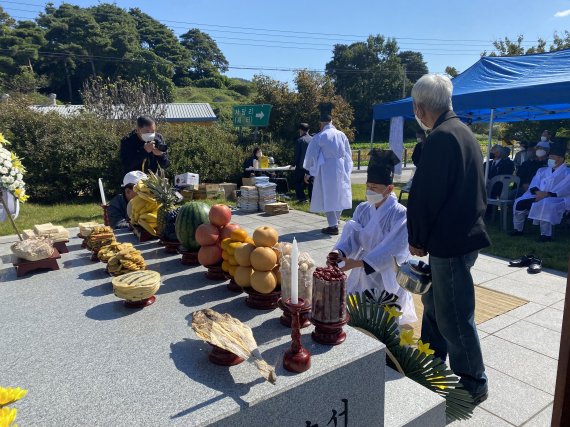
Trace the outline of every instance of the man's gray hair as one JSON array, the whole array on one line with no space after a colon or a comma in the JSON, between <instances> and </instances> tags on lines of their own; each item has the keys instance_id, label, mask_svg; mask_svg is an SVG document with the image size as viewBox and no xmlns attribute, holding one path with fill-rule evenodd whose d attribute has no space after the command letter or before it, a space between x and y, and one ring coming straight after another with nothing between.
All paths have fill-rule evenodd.
<instances>
[{"instance_id":1,"label":"man's gray hair","mask_svg":"<svg viewBox=\"0 0 570 427\"><path fill-rule=\"evenodd\" d=\"M419 79L413 86L411 94L413 99L416 104L420 105L430 111L437 112L443 112L448 110L452 110L452 99L453 85L451 81L447 76L435 74L426 74Z\"/></svg>"}]
</instances>

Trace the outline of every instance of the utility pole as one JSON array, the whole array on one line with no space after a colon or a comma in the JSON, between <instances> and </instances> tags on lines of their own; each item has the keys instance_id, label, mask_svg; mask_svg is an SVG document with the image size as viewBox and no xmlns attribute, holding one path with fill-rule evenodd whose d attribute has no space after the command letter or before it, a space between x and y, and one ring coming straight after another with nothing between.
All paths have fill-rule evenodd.
<instances>
[{"instance_id":1,"label":"utility pole","mask_svg":"<svg viewBox=\"0 0 570 427\"><path fill-rule=\"evenodd\" d=\"M403 87L402 98L405 98L406 96L406 65L403 65Z\"/></svg>"}]
</instances>

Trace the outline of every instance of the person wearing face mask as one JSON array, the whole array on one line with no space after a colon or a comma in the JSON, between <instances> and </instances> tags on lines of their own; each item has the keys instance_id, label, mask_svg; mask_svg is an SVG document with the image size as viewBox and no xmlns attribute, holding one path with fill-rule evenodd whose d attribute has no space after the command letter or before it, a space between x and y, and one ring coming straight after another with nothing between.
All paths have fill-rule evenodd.
<instances>
[{"instance_id":1,"label":"person wearing face mask","mask_svg":"<svg viewBox=\"0 0 570 427\"><path fill-rule=\"evenodd\" d=\"M320 125L322 130L313 137L308 147L302 167L309 172L309 176L314 178L312 195L310 205L310 212L324 212L329 226L322 229L322 233L332 235L339 235L339 230L338 226L342 210L352 208L351 174L353 165L352 156L348 139L344 133L338 130L333 126L331 112L333 104L321 104Z\"/></svg>"},{"instance_id":2,"label":"person wearing face mask","mask_svg":"<svg viewBox=\"0 0 570 427\"><path fill-rule=\"evenodd\" d=\"M243 176L244 178L248 178L256 176L261 176L261 172L257 172L250 170L253 168L258 169L260 165L259 159L260 160L263 154L261 148L255 147L252 152L252 155L245 160L243 166L244 171Z\"/></svg>"},{"instance_id":3,"label":"person wearing face mask","mask_svg":"<svg viewBox=\"0 0 570 427\"><path fill-rule=\"evenodd\" d=\"M430 130L423 150L421 163L414 177L407 205L407 222L410 250L415 257L428 255L432 273L432 287L421 297L424 307L421 336L422 342L429 342L435 351L435 356L444 361L449 354L450 367L460 379L461 384L472 396L476 405L488 398L488 388L480 342L474 320L475 303L474 282L470 271L478 256L479 250L490 245L490 240L485 228L484 217L486 206L486 187L480 146L470 129L456 115L452 109L453 84L447 76L428 74L420 78L412 88L413 108L418 123L425 130Z\"/></svg>"},{"instance_id":4,"label":"person wearing face mask","mask_svg":"<svg viewBox=\"0 0 570 427\"><path fill-rule=\"evenodd\" d=\"M147 179L147 175L141 171L133 171L125 174L121 188L121 193L116 196L110 201L108 209L109 223L112 228L127 228L129 225L129 219L127 213L127 203L134 198L136 194L132 188L141 180Z\"/></svg>"},{"instance_id":5,"label":"person wearing face mask","mask_svg":"<svg viewBox=\"0 0 570 427\"><path fill-rule=\"evenodd\" d=\"M520 149L516 154L514 158L514 162L515 170L518 170L523 163L527 160L528 160L530 152L529 147L529 143L526 141L520 141L519 144L520 145Z\"/></svg>"},{"instance_id":6,"label":"person wearing face mask","mask_svg":"<svg viewBox=\"0 0 570 427\"><path fill-rule=\"evenodd\" d=\"M167 146L161 134L156 132L156 123L150 116L141 116L137 118L135 129L121 141L120 148L120 157L123 168L125 174L132 171L141 170L147 173L150 171L156 173L159 166L164 169L168 167L170 163L167 152Z\"/></svg>"},{"instance_id":7,"label":"person wearing face mask","mask_svg":"<svg viewBox=\"0 0 570 427\"><path fill-rule=\"evenodd\" d=\"M532 180L540 168L547 166L548 155L550 148L550 144L547 142L542 142L538 143L529 143L529 146L527 150L528 155L528 159L521 164L516 173L520 180L520 184L517 196L524 194L528 189Z\"/></svg>"},{"instance_id":8,"label":"person wearing face mask","mask_svg":"<svg viewBox=\"0 0 570 427\"><path fill-rule=\"evenodd\" d=\"M406 208L397 202L397 198L393 192L393 182L394 166L401 162L391 150L372 150L367 172L366 195L367 201L359 204L354 211L353 218L345 224L340 238L332 250L339 252L344 263L342 271L351 271L347 283L347 293L369 291L374 296L386 291L397 296L395 303L403 313L399 320L401 324L410 324L417 320L412 295L398 285L394 268L394 259L399 263L403 263L410 258L407 241Z\"/></svg>"},{"instance_id":9,"label":"person wearing face mask","mask_svg":"<svg viewBox=\"0 0 570 427\"><path fill-rule=\"evenodd\" d=\"M544 130L541 135L540 142L545 142L551 144L552 142L551 138L552 136L552 135L548 130Z\"/></svg>"},{"instance_id":10,"label":"person wearing face mask","mask_svg":"<svg viewBox=\"0 0 570 427\"><path fill-rule=\"evenodd\" d=\"M523 235L524 224L527 216L540 226L540 242L548 242L552 240L552 226L560 223L564 214L570 207L570 170L565 163L565 159L567 148L566 142L559 141L551 144L550 152L547 166L539 169L529 185L529 189L519 198L515 200L513 218L514 229L511 233L512 237Z\"/></svg>"}]
</instances>

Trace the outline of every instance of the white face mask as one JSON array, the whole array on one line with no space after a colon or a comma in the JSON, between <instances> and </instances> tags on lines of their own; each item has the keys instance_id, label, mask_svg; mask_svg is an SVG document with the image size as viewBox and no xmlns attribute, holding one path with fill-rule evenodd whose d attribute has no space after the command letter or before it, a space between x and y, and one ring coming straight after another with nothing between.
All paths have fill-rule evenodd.
<instances>
[{"instance_id":1,"label":"white face mask","mask_svg":"<svg viewBox=\"0 0 570 427\"><path fill-rule=\"evenodd\" d=\"M376 204L379 203L385 199L385 197L382 193L378 193L367 188L366 193L366 197L368 202L372 204Z\"/></svg>"},{"instance_id":2,"label":"white face mask","mask_svg":"<svg viewBox=\"0 0 570 427\"><path fill-rule=\"evenodd\" d=\"M548 138L544 136L542 136L541 139L542 142L544 142L548 140Z\"/></svg>"},{"instance_id":3,"label":"white face mask","mask_svg":"<svg viewBox=\"0 0 570 427\"><path fill-rule=\"evenodd\" d=\"M142 141L148 142L153 141L156 135L155 133L143 133L141 136L141 138L144 140Z\"/></svg>"},{"instance_id":4,"label":"white face mask","mask_svg":"<svg viewBox=\"0 0 570 427\"><path fill-rule=\"evenodd\" d=\"M546 155L546 151L544 150L537 150L536 152L536 156L539 157L544 157Z\"/></svg>"},{"instance_id":5,"label":"white face mask","mask_svg":"<svg viewBox=\"0 0 570 427\"><path fill-rule=\"evenodd\" d=\"M548 159L548 167L553 168L554 168L558 165L556 165L556 160L552 159Z\"/></svg>"},{"instance_id":6,"label":"white face mask","mask_svg":"<svg viewBox=\"0 0 570 427\"><path fill-rule=\"evenodd\" d=\"M418 124L422 130L427 131L431 130L431 128L425 125L420 118L416 115L415 114L415 118Z\"/></svg>"}]
</instances>

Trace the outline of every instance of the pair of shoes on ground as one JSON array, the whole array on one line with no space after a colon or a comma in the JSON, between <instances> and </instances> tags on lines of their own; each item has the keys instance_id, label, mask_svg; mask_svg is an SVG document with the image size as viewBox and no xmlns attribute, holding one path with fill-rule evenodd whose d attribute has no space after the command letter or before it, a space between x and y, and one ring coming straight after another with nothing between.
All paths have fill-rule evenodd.
<instances>
[{"instance_id":1,"label":"pair of shoes on ground","mask_svg":"<svg viewBox=\"0 0 570 427\"><path fill-rule=\"evenodd\" d=\"M339 233L339 231L338 226L332 227L329 226L329 227L324 228L320 231L324 234L333 235L338 235Z\"/></svg>"},{"instance_id":2,"label":"pair of shoes on ground","mask_svg":"<svg viewBox=\"0 0 570 427\"><path fill-rule=\"evenodd\" d=\"M541 235L537 241L542 243L551 242L552 240L552 236ZM524 235L524 232L515 229L510 232L509 235L513 237L520 236Z\"/></svg>"},{"instance_id":3,"label":"pair of shoes on ground","mask_svg":"<svg viewBox=\"0 0 570 427\"><path fill-rule=\"evenodd\" d=\"M542 272L542 260L539 258L531 254L530 254L509 262L509 266L514 267L528 267L527 269L528 273L532 274L536 274Z\"/></svg>"}]
</instances>

